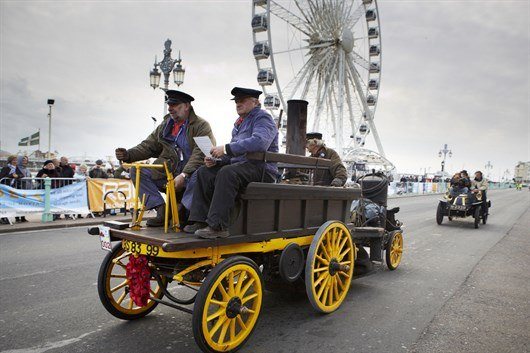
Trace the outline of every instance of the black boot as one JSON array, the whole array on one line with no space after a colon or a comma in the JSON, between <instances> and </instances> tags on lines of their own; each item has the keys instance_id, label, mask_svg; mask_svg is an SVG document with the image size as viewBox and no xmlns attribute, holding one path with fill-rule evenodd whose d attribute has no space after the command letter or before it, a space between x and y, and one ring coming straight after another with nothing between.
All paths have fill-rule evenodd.
<instances>
[{"instance_id":1,"label":"black boot","mask_svg":"<svg viewBox=\"0 0 530 353\"><path fill-rule=\"evenodd\" d=\"M157 216L148 220L147 219L146 225L150 227L159 227L164 226L165 212L166 208L164 203L156 208ZM171 219L171 214L169 214L169 219Z\"/></svg>"}]
</instances>

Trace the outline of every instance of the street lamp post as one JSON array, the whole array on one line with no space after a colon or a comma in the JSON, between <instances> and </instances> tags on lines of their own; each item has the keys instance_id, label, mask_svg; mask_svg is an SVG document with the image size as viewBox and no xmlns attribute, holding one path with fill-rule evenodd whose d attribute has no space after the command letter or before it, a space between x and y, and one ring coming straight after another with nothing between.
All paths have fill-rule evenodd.
<instances>
[{"instance_id":1,"label":"street lamp post","mask_svg":"<svg viewBox=\"0 0 530 353\"><path fill-rule=\"evenodd\" d=\"M490 173L493 168L493 166L489 160L485 166L485 168L487 172L487 179L490 180Z\"/></svg>"},{"instance_id":2,"label":"street lamp post","mask_svg":"<svg viewBox=\"0 0 530 353\"><path fill-rule=\"evenodd\" d=\"M452 151L448 149L448 145L446 144L444 144L444 148L439 151L438 156L441 158L443 155L443 159L441 163L441 169L442 173L444 172L446 157L447 154L450 157L452 157Z\"/></svg>"},{"instance_id":3,"label":"street lamp post","mask_svg":"<svg viewBox=\"0 0 530 353\"><path fill-rule=\"evenodd\" d=\"M49 99L48 98L47 103L49 107L49 111L48 115L49 121L49 129L48 142L48 146L47 159L50 159L51 157L51 125L52 111L52 107L54 104L54 99Z\"/></svg>"},{"instance_id":4,"label":"street lamp post","mask_svg":"<svg viewBox=\"0 0 530 353\"><path fill-rule=\"evenodd\" d=\"M179 51L178 59L175 60L171 58L171 54L172 50L171 47L172 41L169 39L167 39L164 44L164 57L162 61L158 62L155 55L155 59L154 68L150 72L150 86L154 89L159 88L160 82L161 74L157 68L160 67L160 69L164 75L164 87L160 87L162 90L167 91L169 88L169 78L172 71L174 75L174 82L178 87L182 84L184 80L185 70L181 63L182 61L181 56ZM166 105L164 102L164 115L166 111Z\"/></svg>"}]
</instances>

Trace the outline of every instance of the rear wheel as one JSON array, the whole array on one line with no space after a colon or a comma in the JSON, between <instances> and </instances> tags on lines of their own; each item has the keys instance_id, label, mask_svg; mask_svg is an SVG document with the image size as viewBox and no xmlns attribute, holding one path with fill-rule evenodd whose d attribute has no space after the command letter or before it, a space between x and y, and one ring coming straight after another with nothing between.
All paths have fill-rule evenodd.
<instances>
[{"instance_id":1,"label":"rear wheel","mask_svg":"<svg viewBox=\"0 0 530 353\"><path fill-rule=\"evenodd\" d=\"M125 268L129 260L131 253L127 253L122 247L121 241L113 247L112 252L108 253L104 259L101 265L98 277L98 294L103 305L109 313L118 318L125 320L132 320L140 318L148 314L156 307L158 303L149 299L147 305L142 307L137 306L130 297L129 282L126 276L126 272ZM163 297L163 290L153 276L150 283L150 296L160 299ZM165 279L162 279L162 284L165 285Z\"/></svg>"},{"instance_id":2,"label":"rear wheel","mask_svg":"<svg viewBox=\"0 0 530 353\"><path fill-rule=\"evenodd\" d=\"M436 221L438 225L442 224L443 219L444 215L444 208L441 202L438 205L436 215Z\"/></svg>"},{"instance_id":3,"label":"rear wheel","mask_svg":"<svg viewBox=\"0 0 530 353\"><path fill-rule=\"evenodd\" d=\"M263 294L263 282L259 268L251 259L241 256L235 256L221 262L209 273L199 291L196 300L192 318L192 326L195 340L203 352L233 352L239 349L250 336L256 325L262 304Z\"/></svg>"},{"instance_id":4,"label":"rear wheel","mask_svg":"<svg viewBox=\"0 0 530 353\"><path fill-rule=\"evenodd\" d=\"M479 206L480 207L476 207L474 211L474 225L475 229L479 228L480 221L481 217L481 207Z\"/></svg>"}]
</instances>

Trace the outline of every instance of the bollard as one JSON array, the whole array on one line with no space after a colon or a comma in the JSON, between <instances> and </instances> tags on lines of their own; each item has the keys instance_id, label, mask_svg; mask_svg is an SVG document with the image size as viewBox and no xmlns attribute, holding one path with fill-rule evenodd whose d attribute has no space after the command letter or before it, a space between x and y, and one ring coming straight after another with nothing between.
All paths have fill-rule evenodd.
<instances>
[{"instance_id":1,"label":"bollard","mask_svg":"<svg viewBox=\"0 0 530 353\"><path fill-rule=\"evenodd\" d=\"M50 212L51 205L50 204L51 183L51 179L47 177L44 181L45 190L44 197L44 212L42 215L42 223L50 222L53 221L53 216Z\"/></svg>"}]
</instances>

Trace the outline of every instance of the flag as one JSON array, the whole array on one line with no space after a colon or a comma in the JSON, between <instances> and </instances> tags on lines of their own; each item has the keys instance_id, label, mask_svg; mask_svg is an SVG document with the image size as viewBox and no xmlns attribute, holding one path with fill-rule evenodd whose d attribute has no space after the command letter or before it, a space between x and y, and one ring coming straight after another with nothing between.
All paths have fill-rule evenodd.
<instances>
[{"instance_id":1,"label":"flag","mask_svg":"<svg viewBox=\"0 0 530 353\"><path fill-rule=\"evenodd\" d=\"M40 131L37 132L31 135L30 139L30 143L28 143L32 146L35 145L39 145L40 143Z\"/></svg>"},{"instance_id":2,"label":"flag","mask_svg":"<svg viewBox=\"0 0 530 353\"><path fill-rule=\"evenodd\" d=\"M24 137L26 138L23 138L19 141L18 146L29 146L30 142L30 138L28 137Z\"/></svg>"}]
</instances>

